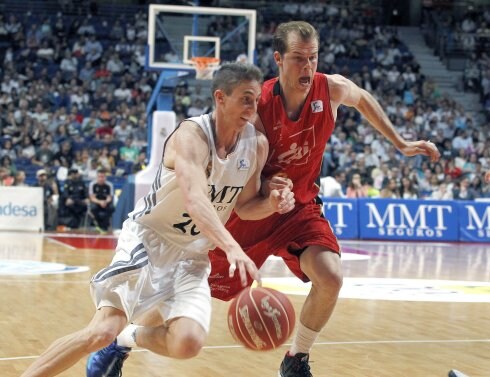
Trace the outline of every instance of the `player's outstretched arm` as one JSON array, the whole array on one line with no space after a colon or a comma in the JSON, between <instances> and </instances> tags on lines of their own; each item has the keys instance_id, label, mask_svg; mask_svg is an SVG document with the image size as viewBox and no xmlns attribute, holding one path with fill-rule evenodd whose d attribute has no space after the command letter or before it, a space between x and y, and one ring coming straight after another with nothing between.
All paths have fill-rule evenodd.
<instances>
[{"instance_id":1,"label":"player's outstretched arm","mask_svg":"<svg viewBox=\"0 0 490 377\"><path fill-rule=\"evenodd\" d=\"M207 177L203 166L209 155L209 150L206 137L198 125L193 122L188 121L182 123L168 141L165 162L166 167L174 167L178 183L184 198L186 210L200 231L204 235L215 245L226 253L230 266L230 276L234 275L236 269L238 269L243 287L247 284L247 271L254 280L260 280L260 276L256 265L244 252L221 222L208 196Z\"/></svg>"},{"instance_id":2,"label":"player's outstretched arm","mask_svg":"<svg viewBox=\"0 0 490 377\"><path fill-rule=\"evenodd\" d=\"M329 75L328 78L331 100L336 109L340 104L356 108L370 123L375 128L382 134L402 153L407 156L412 156L420 154L430 157L431 161L436 161L440 158L440 154L435 145L429 141L420 140L412 142L404 140L398 132L394 128L388 117L381 107L378 101L367 91L359 87L351 81L340 75Z\"/></svg>"},{"instance_id":3,"label":"player's outstretched arm","mask_svg":"<svg viewBox=\"0 0 490 377\"><path fill-rule=\"evenodd\" d=\"M253 175L240 194L235 209L235 211L240 218L246 220L258 220L269 216L276 212L282 214L291 211L294 207L295 201L293 193L288 185L276 185L273 189L268 191L266 195L262 195L260 191L261 183L261 172L265 164L268 154L268 142L265 136L261 133L257 132L258 143L257 152L257 166Z\"/></svg>"}]
</instances>

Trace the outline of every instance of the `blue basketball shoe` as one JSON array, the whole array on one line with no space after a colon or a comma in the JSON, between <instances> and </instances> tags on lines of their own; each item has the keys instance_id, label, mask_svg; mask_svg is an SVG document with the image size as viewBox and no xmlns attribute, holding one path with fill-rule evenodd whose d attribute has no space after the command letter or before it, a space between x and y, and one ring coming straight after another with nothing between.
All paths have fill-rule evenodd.
<instances>
[{"instance_id":1,"label":"blue basketball shoe","mask_svg":"<svg viewBox=\"0 0 490 377\"><path fill-rule=\"evenodd\" d=\"M96 352L90 354L86 367L86 377L120 377L122 374L122 369L124 361L128 358L131 348L128 347L118 346L116 340L108 346Z\"/></svg>"}]
</instances>

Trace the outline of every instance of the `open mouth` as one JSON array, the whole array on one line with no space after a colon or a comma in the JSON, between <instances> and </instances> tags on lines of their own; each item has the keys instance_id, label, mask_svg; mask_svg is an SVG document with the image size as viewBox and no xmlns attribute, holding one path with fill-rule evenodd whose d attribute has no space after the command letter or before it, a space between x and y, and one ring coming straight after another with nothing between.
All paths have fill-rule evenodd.
<instances>
[{"instance_id":1,"label":"open mouth","mask_svg":"<svg viewBox=\"0 0 490 377\"><path fill-rule=\"evenodd\" d=\"M304 77L300 77L299 81L302 86L309 86L311 82L311 80L309 76L302 76Z\"/></svg>"}]
</instances>

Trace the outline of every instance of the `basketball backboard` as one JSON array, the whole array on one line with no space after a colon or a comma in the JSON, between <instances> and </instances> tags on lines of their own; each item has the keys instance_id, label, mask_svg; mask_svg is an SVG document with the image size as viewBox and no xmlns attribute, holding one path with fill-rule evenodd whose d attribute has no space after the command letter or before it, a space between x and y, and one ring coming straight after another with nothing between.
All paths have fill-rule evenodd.
<instances>
[{"instance_id":1,"label":"basketball backboard","mask_svg":"<svg viewBox=\"0 0 490 377\"><path fill-rule=\"evenodd\" d=\"M190 59L196 57L207 57L218 58L222 62L242 60L254 63L256 24L256 10L189 6L182 6L151 4L149 8L148 47L148 67L157 69L190 70L195 68Z\"/></svg>"}]
</instances>

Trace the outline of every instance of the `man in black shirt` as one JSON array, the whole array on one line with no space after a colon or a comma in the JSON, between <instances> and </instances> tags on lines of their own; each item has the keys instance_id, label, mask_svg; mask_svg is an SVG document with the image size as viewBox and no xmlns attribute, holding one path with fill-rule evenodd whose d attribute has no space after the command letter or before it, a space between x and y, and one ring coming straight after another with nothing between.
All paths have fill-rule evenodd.
<instances>
[{"instance_id":1,"label":"man in black shirt","mask_svg":"<svg viewBox=\"0 0 490 377\"><path fill-rule=\"evenodd\" d=\"M44 226L46 230L52 230L56 229L58 219L57 212L57 207L58 189L56 183L51 180L48 176L47 170L41 169L36 172L37 182L34 186L43 188L44 206Z\"/></svg>"},{"instance_id":2,"label":"man in black shirt","mask_svg":"<svg viewBox=\"0 0 490 377\"><path fill-rule=\"evenodd\" d=\"M68 172L68 179L64 182L63 191L61 195L60 208L60 221L72 229L78 229L87 211L88 199L86 186L77 169L72 168Z\"/></svg>"},{"instance_id":3,"label":"man in black shirt","mask_svg":"<svg viewBox=\"0 0 490 377\"><path fill-rule=\"evenodd\" d=\"M111 182L107 182L105 170L99 169L97 173L97 178L89 183L89 188L90 210L96 226L103 231L107 231L110 225L110 221L114 208L113 202L114 190Z\"/></svg>"}]
</instances>

